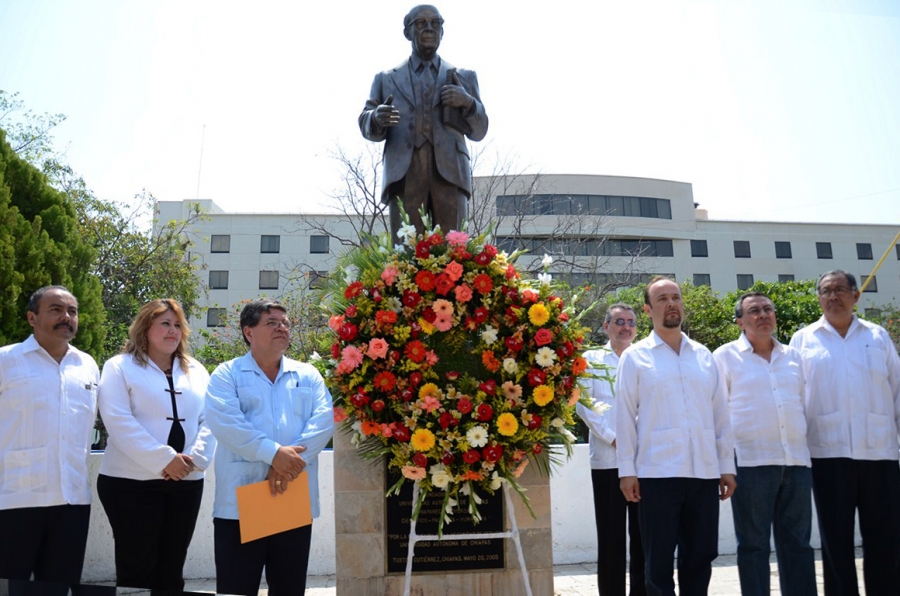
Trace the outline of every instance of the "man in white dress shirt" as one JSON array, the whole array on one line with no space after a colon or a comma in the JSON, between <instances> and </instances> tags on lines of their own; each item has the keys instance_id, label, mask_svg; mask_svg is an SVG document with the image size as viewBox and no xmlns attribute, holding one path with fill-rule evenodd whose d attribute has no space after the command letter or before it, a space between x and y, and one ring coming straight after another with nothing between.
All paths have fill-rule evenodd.
<instances>
[{"instance_id":1,"label":"man in white dress shirt","mask_svg":"<svg viewBox=\"0 0 900 596\"><path fill-rule=\"evenodd\" d=\"M812 464L812 483L822 544L825 596L858 595L854 547L855 516L858 512L864 548L864 581L867 595L897 594L900 589L900 407L900 359L888 333L882 327L860 319L853 312L860 295L854 276L840 269L823 273L816 286L823 317L794 334L790 345L800 350L806 382L808 441Z\"/></svg>"},{"instance_id":2,"label":"man in white dress shirt","mask_svg":"<svg viewBox=\"0 0 900 596\"><path fill-rule=\"evenodd\" d=\"M78 304L76 298L63 286L47 286L36 291L29 300L27 317L34 333L23 342L0 348L0 578L26 580L57 583L60 594L67 594L69 585L80 583L89 525L91 493L88 475L88 458L92 441L99 370L93 358L69 345L78 330ZM53 593L53 586L43 593Z\"/></svg>"},{"instance_id":3,"label":"man in white dress shirt","mask_svg":"<svg viewBox=\"0 0 900 596\"><path fill-rule=\"evenodd\" d=\"M654 328L649 336L628 348L621 356L616 379L616 426L617 456L621 489L627 500L640 503L639 512L644 555L647 594L651 596L674 596L673 558L677 546L680 596L705 596L708 592L712 561L717 557L719 501L731 497L736 487L733 441L725 395L712 354L702 345L688 338L681 330L684 312L680 288L674 281L658 275L644 290L644 309L651 319Z\"/></svg>"},{"instance_id":4,"label":"man in white dress shirt","mask_svg":"<svg viewBox=\"0 0 900 596\"><path fill-rule=\"evenodd\" d=\"M636 334L636 316L632 307L621 302L610 306L606 312L603 328L610 340L603 349L586 351L583 356L590 362L599 364L607 368L596 367L593 372L606 378L591 379L590 384L591 392L590 396L595 405L605 405L609 408L600 413L578 402L576 410L590 431L590 461L598 544L598 559L597 566L599 596L626 596L626 517L630 542L630 592L632 596L646 595L644 584L644 560L640 536L637 504L626 501L619 487L618 469L616 460L615 403L612 386L620 356L631 344Z\"/></svg>"},{"instance_id":5,"label":"man in white dress shirt","mask_svg":"<svg viewBox=\"0 0 900 596\"><path fill-rule=\"evenodd\" d=\"M802 366L799 353L791 347L782 345L773 335L777 324L774 303L761 292L748 292L739 297L735 305L735 319L742 332L741 337L718 348L713 354L726 390L735 442L737 473L742 488L732 498L732 509L738 546L737 559L742 596L768 596L770 592L770 541L774 529L781 593L785 596L817 596L814 555L810 540L812 518L810 457L807 445Z\"/></svg>"}]
</instances>

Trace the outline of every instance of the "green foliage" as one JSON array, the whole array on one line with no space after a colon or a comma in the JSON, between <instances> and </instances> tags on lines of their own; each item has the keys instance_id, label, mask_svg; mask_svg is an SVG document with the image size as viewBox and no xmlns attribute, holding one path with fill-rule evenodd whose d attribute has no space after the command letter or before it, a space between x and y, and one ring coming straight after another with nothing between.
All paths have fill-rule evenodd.
<instances>
[{"instance_id":1,"label":"green foliage","mask_svg":"<svg viewBox=\"0 0 900 596\"><path fill-rule=\"evenodd\" d=\"M896 348L900 351L900 307L889 304L875 309L867 309L866 315L859 315L862 317L885 328L888 332Z\"/></svg>"},{"instance_id":2,"label":"green foliage","mask_svg":"<svg viewBox=\"0 0 900 596\"><path fill-rule=\"evenodd\" d=\"M747 292L763 292L772 300L776 308L777 324L776 338L782 343L787 344L795 332L801 328L814 322L821 317L821 310L815 290L815 280L805 280L807 281L771 282L757 281ZM743 295L745 291L735 291L727 294L724 300L733 309L739 296Z\"/></svg>"},{"instance_id":3,"label":"green foliage","mask_svg":"<svg viewBox=\"0 0 900 596\"><path fill-rule=\"evenodd\" d=\"M99 282L88 271L96 253L80 234L75 210L64 194L51 187L46 178L39 170L17 155L6 139L5 131L0 130L0 256L0 295L3 299L0 305L0 345L22 341L31 331L25 316L28 298L37 289L45 285L56 284L67 286L79 300L80 328L74 344L92 354L98 354L105 336L105 313L100 299L101 289Z\"/></svg>"}]
</instances>

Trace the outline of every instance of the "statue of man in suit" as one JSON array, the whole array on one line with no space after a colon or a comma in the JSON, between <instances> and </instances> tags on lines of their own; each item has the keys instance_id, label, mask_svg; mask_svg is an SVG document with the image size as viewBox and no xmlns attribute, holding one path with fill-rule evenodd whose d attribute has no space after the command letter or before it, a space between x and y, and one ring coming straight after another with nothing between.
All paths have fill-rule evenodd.
<instances>
[{"instance_id":1,"label":"statue of man in suit","mask_svg":"<svg viewBox=\"0 0 900 596\"><path fill-rule=\"evenodd\" d=\"M439 225L444 233L461 228L467 213L467 201L472 192L472 177L465 137L478 142L486 136L488 119L480 98L476 72L455 68L436 54L443 32L443 20L435 6L421 5L413 8L404 19L404 35L412 44L412 56L399 65L376 75L365 108L358 118L361 132L366 139L376 142L385 141L383 161L382 201L389 204L392 238L397 242L397 233L402 223L397 203L398 199L418 232L422 233L424 226L418 210L422 207L432 216L432 224Z\"/></svg>"}]
</instances>

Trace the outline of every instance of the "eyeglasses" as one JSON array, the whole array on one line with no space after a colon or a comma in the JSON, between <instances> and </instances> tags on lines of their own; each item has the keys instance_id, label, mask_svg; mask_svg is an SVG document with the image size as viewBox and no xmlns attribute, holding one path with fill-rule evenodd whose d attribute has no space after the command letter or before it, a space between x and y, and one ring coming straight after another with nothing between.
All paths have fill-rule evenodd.
<instances>
[{"instance_id":1,"label":"eyeglasses","mask_svg":"<svg viewBox=\"0 0 900 596\"><path fill-rule=\"evenodd\" d=\"M834 295L840 297L844 297L848 296L852 293L852 289L846 286L837 286L839 287L827 288L820 288L818 291L818 295L822 297L826 297L830 295Z\"/></svg>"},{"instance_id":2,"label":"eyeglasses","mask_svg":"<svg viewBox=\"0 0 900 596\"><path fill-rule=\"evenodd\" d=\"M622 327L626 325L626 324L630 327L636 327L636 320L627 320L623 318L618 318L611 321L618 327Z\"/></svg>"},{"instance_id":3,"label":"eyeglasses","mask_svg":"<svg viewBox=\"0 0 900 596\"><path fill-rule=\"evenodd\" d=\"M430 25L432 29L437 30L441 29L444 21L441 19L435 18L430 20L422 19L417 19L412 22L416 30L421 31L425 29L426 25Z\"/></svg>"},{"instance_id":4,"label":"eyeglasses","mask_svg":"<svg viewBox=\"0 0 900 596\"><path fill-rule=\"evenodd\" d=\"M760 307L752 307L746 310L746 314L752 317L758 317L763 314L775 314L775 309L771 306L766 306Z\"/></svg>"},{"instance_id":5,"label":"eyeglasses","mask_svg":"<svg viewBox=\"0 0 900 596\"><path fill-rule=\"evenodd\" d=\"M265 322L265 326L273 330L283 326L290 331L291 325L290 321L286 320L280 320L270 319Z\"/></svg>"}]
</instances>

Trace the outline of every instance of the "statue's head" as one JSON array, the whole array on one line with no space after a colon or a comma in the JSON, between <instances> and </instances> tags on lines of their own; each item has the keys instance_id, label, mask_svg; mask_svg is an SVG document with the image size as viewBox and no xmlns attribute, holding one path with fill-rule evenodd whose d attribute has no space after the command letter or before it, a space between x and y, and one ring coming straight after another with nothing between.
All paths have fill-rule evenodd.
<instances>
[{"instance_id":1,"label":"statue's head","mask_svg":"<svg viewBox=\"0 0 900 596\"><path fill-rule=\"evenodd\" d=\"M404 19L404 36L412 42L413 53L420 57L429 58L438 50L443 33L443 20L437 8L431 5L418 5L410 10Z\"/></svg>"}]
</instances>

